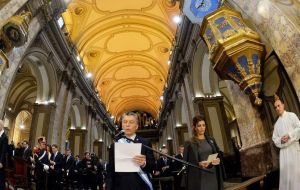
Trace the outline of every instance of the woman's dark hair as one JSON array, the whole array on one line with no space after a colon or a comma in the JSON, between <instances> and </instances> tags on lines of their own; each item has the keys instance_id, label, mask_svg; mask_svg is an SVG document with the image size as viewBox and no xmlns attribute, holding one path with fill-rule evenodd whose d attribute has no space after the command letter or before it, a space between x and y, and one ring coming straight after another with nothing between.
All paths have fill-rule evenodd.
<instances>
[{"instance_id":1,"label":"woman's dark hair","mask_svg":"<svg viewBox=\"0 0 300 190\"><path fill-rule=\"evenodd\" d=\"M193 126L195 127L199 121L204 121L206 124L205 117L203 116L197 115L199 116L194 116L193 119Z\"/></svg>"}]
</instances>

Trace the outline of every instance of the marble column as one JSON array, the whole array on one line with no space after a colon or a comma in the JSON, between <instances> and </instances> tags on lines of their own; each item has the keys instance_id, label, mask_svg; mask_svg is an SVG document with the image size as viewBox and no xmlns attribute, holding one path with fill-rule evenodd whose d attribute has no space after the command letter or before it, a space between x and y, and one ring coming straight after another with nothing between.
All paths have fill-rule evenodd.
<instances>
[{"instance_id":1,"label":"marble column","mask_svg":"<svg viewBox=\"0 0 300 190\"><path fill-rule=\"evenodd\" d=\"M92 136L92 127L95 123L94 112L91 106L88 106L87 111L87 127L86 125L87 135L85 141L85 150L88 151L92 151L93 144L91 134Z\"/></svg>"},{"instance_id":2,"label":"marble column","mask_svg":"<svg viewBox=\"0 0 300 190\"><path fill-rule=\"evenodd\" d=\"M96 122L95 113L92 113L91 123L90 128L90 137L89 135L90 139L89 141L90 143L90 150L93 151L93 142L97 141L98 142L99 142L99 138L97 139L95 139L94 132L93 128L97 128L96 126Z\"/></svg>"},{"instance_id":3,"label":"marble column","mask_svg":"<svg viewBox=\"0 0 300 190\"><path fill-rule=\"evenodd\" d=\"M5 117L4 119L6 126L5 126L7 130L8 134L9 141L11 139L12 141L13 137L14 131L15 120L17 115L15 115L17 114L11 111L7 110L5 112Z\"/></svg>"},{"instance_id":4,"label":"marble column","mask_svg":"<svg viewBox=\"0 0 300 190\"><path fill-rule=\"evenodd\" d=\"M184 106L187 108L186 113L187 125L188 131L190 136L192 136L192 119L195 114L194 104L192 99L193 95L192 96L190 85L190 81L187 75L186 75L184 79L184 82L182 86L181 90L183 101Z\"/></svg>"},{"instance_id":5,"label":"marble column","mask_svg":"<svg viewBox=\"0 0 300 190\"><path fill-rule=\"evenodd\" d=\"M82 157L84 155L85 149L85 143L86 135L87 131L79 128L75 128L77 129L71 129L70 132L70 145L71 151L72 151L74 155L80 155Z\"/></svg>"},{"instance_id":6,"label":"marble column","mask_svg":"<svg viewBox=\"0 0 300 190\"><path fill-rule=\"evenodd\" d=\"M53 117L55 110L56 107L54 103L49 103L51 104L34 104L34 110L32 118L31 130L30 135L30 140L31 146L32 146L36 145L38 137L43 136L48 137L49 126L50 127L51 126L50 122L52 117ZM51 144L52 142L47 139L47 143Z\"/></svg>"},{"instance_id":7,"label":"marble column","mask_svg":"<svg viewBox=\"0 0 300 190\"><path fill-rule=\"evenodd\" d=\"M72 103L72 99L75 92L75 85L73 81L71 80L69 80L67 86L65 99L63 112L61 113L64 113L62 119L61 125L59 126L58 127L58 133L60 134L60 138L58 140L58 144L62 145L61 146L61 150L65 150L65 145L66 135L68 127L68 121L71 109Z\"/></svg>"},{"instance_id":8,"label":"marble column","mask_svg":"<svg viewBox=\"0 0 300 190\"><path fill-rule=\"evenodd\" d=\"M103 154L102 152L103 148L103 142L98 141L94 141L93 146L93 152L99 157L97 158L102 158Z\"/></svg>"},{"instance_id":9,"label":"marble column","mask_svg":"<svg viewBox=\"0 0 300 190\"><path fill-rule=\"evenodd\" d=\"M59 129L63 127L63 120L65 116L65 108L66 100L68 97L67 85L66 82L62 81L61 81L59 90L58 91L56 99L56 108L55 113L52 119L51 120L51 126L49 129L47 138L49 142L57 144L59 143L62 134L60 133Z\"/></svg>"},{"instance_id":10,"label":"marble column","mask_svg":"<svg viewBox=\"0 0 300 190\"><path fill-rule=\"evenodd\" d=\"M238 85L231 81L225 81L227 85L233 108L234 108L237 122L239 127L241 138L242 143L242 147L240 151L241 159L241 164L242 176L247 177L251 177L265 174L273 168L274 170L277 166L276 162L276 158L274 155L274 150L272 147L272 143L268 137L267 132L264 127L263 122L260 117L260 113L257 108L253 107L248 96L240 90Z\"/></svg>"},{"instance_id":11,"label":"marble column","mask_svg":"<svg viewBox=\"0 0 300 190\"><path fill-rule=\"evenodd\" d=\"M168 153L169 155L173 155L174 154L173 141L172 139L167 139L167 145L166 145L168 149Z\"/></svg>"},{"instance_id":12,"label":"marble column","mask_svg":"<svg viewBox=\"0 0 300 190\"><path fill-rule=\"evenodd\" d=\"M102 127L101 125L102 131L102 138L104 143L103 145L102 158L106 160L108 160L108 153L107 148L110 144L108 143L107 136L107 129L104 129L103 125Z\"/></svg>"},{"instance_id":13,"label":"marble column","mask_svg":"<svg viewBox=\"0 0 300 190\"><path fill-rule=\"evenodd\" d=\"M175 109L177 108L173 109L171 114L170 115L172 123L171 122L170 131L170 136L173 143L172 144L173 151L174 150L176 150L178 146L178 140L175 128L176 128L176 116L175 111L176 111ZM171 152L173 153L175 151Z\"/></svg>"}]
</instances>

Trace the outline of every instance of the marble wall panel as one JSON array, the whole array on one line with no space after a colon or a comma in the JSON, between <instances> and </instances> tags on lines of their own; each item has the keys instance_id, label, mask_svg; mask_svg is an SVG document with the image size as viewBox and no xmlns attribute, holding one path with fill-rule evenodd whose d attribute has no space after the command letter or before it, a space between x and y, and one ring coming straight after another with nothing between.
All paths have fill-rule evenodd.
<instances>
[{"instance_id":1,"label":"marble wall panel","mask_svg":"<svg viewBox=\"0 0 300 190\"><path fill-rule=\"evenodd\" d=\"M259 111L254 107L253 107L249 98L245 93L241 91L238 85L231 81L227 80L228 81L225 81L229 90L229 94L231 99L232 104L234 108L240 132L242 143L242 149L247 149L247 148L263 142L267 140L262 120L261 120Z\"/></svg>"},{"instance_id":2,"label":"marble wall panel","mask_svg":"<svg viewBox=\"0 0 300 190\"><path fill-rule=\"evenodd\" d=\"M247 149L240 152L241 158L241 164L242 176L245 177L253 177L263 175L273 170L278 168L278 157L274 156L273 151L274 153L272 142L265 142L260 144L259 144Z\"/></svg>"}]
</instances>

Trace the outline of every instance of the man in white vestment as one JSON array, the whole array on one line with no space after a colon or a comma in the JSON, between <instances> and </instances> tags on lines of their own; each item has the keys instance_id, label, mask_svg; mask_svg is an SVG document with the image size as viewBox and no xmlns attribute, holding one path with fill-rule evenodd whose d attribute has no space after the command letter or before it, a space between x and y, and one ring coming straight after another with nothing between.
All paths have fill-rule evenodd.
<instances>
[{"instance_id":1,"label":"man in white vestment","mask_svg":"<svg viewBox=\"0 0 300 190\"><path fill-rule=\"evenodd\" d=\"M284 107L284 103L279 99L277 99L274 104L277 113L278 113L279 117L275 124L272 138L275 144L280 150L280 183L279 190L300 190L300 147L299 143L300 135L300 123L299 119L295 113L285 111Z\"/></svg>"}]
</instances>

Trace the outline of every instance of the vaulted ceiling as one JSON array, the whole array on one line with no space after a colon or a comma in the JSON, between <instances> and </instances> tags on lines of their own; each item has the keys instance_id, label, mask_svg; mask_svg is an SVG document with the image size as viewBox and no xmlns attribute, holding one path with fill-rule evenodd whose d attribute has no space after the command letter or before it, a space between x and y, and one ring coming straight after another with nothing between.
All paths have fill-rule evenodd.
<instances>
[{"instance_id":1,"label":"vaulted ceiling","mask_svg":"<svg viewBox=\"0 0 300 190\"><path fill-rule=\"evenodd\" d=\"M173 20L179 13L179 7L175 0L73 0L69 5L67 10L63 15L66 26L72 41L76 46L87 71L92 73L92 80L99 93L101 99L110 113L116 117L127 111L138 110L148 112L154 117L158 116L161 103L160 99L167 77L169 67L168 62L170 56L173 39L175 34L177 25Z\"/></svg>"}]
</instances>

